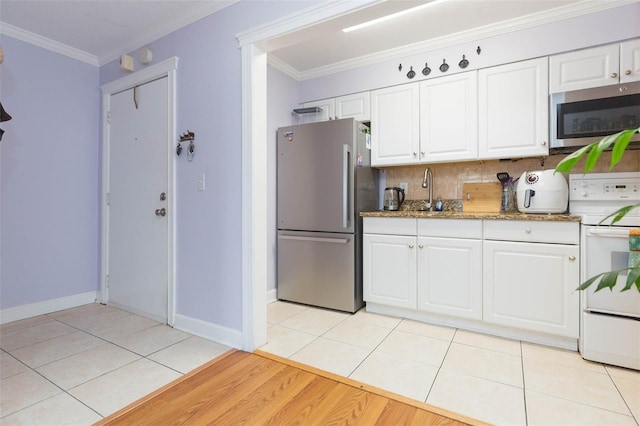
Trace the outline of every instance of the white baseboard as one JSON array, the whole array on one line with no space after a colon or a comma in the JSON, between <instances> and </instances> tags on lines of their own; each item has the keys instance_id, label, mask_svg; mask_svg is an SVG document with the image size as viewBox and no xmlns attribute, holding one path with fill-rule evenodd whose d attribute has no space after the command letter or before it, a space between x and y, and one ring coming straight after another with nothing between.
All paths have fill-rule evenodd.
<instances>
[{"instance_id":1,"label":"white baseboard","mask_svg":"<svg viewBox=\"0 0 640 426\"><path fill-rule=\"evenodd\" d=\"M85 293L29 304L0 310L0 324L6 323L32 317L62 310L96 302L97 298L98 292L94 291Z\"/></svg>"},{"instance_id":2,"label":"white baseboard","mask_svg":"<svg viewBox=\"0 0 640 426\"><path fill-rule=\"evenodd\" d=\"M277 289L267 290L266 300L266 304L271 303L277 300Z\"/></svg>"},{"instance_id":3,"label":"white baseboard","mask_svg":"<svg viewBox=\"0 0 640 426\"><path fill-rule=\"evenodd\" d=\"M241 332L197 319L189 317L179 314L175 314L174 328L183 331L238 349L242 349L243 343L243 337Z\"/></svg>"}]
</instances>

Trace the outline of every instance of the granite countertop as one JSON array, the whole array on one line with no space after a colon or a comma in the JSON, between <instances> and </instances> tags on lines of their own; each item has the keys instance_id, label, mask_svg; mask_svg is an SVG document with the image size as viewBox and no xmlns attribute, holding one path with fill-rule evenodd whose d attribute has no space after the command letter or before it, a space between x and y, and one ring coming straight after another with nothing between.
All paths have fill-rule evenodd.
<instances>
[{"instance_id":1,"label":"granite countertop","mask_svg":"<svg viewBox=\"0 0 640 426\"><path fill-rule=\"evenodd\" d=\"M515 211L504 213L471 213L462 211L462 200L443 200L443 211L437 212L423 211L419 209L424 206L424 200L406 200L399 211L376 210L376 211L361 212L359 216L367 217L408 218L429 218L452 219L473 219L496 220L516 220L541 221L580 222L582 216L567 214L527 214Z\"/></svg>"}]
</instances>

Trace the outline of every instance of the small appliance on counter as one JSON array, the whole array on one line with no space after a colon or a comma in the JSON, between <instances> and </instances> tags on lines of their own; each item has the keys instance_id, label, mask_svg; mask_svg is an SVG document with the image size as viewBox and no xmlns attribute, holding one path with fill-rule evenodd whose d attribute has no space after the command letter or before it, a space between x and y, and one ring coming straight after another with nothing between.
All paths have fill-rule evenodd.
<instances>
[{"instance_id":1,"label":"small appliance on counter","mask_svg":"<svg viewBox=\"0 0 640 426\"><path fill-rule=\"evenodd\" d=\"M538 171L524 172L519 179L516 193L518 210L523 213L566 213L568 205L568 185L566 177L561 173L556 173L555 170Z\"/></svg>"},{"instance_id":2,"label":"small appliance on counter","mask_svg":"<svg viewBox=\"0 0 640 426\"><path fill-rule=\"evenodd\" d=\"M397 187L387 187L384 191L384 199L383 208L384 210L397 211L399 210L405 198L404 189Z\"/></svg>"}]
</instances>

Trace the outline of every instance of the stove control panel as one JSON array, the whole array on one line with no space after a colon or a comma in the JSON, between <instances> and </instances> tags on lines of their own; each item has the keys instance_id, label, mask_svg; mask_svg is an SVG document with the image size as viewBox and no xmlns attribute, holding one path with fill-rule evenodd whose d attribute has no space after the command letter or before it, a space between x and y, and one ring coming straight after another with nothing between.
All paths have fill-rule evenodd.
<instances>
[{"instance_id":1,"label":"stove control panel","mask_svg":"<svg viewBox=\"0 0 640 426\"><path fill-rule=\"evenodd\" d=\"M571 201L583 200L602 201L640 201L640 173L634 172L627 173L596 173L584 175L570 175L570 180L569 184Z\"/></svg>"}]
</instances>

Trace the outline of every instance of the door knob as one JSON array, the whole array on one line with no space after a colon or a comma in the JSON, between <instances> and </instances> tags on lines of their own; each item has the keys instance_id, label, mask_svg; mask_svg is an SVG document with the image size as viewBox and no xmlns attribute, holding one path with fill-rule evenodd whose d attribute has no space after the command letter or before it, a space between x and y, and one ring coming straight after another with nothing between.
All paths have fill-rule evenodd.
<instances>
[{"instance_id":1,"label":"door knob","mask_svg":"<svg viewBox=\"0 0 640 426\"><path fill-rule=\"evenodd\" d=\"M158 216L162 217L166 216L166 209L164 208L160 208L162 209L156 209L155 211L155 215Z\"/></svg>"}]
</instances>

